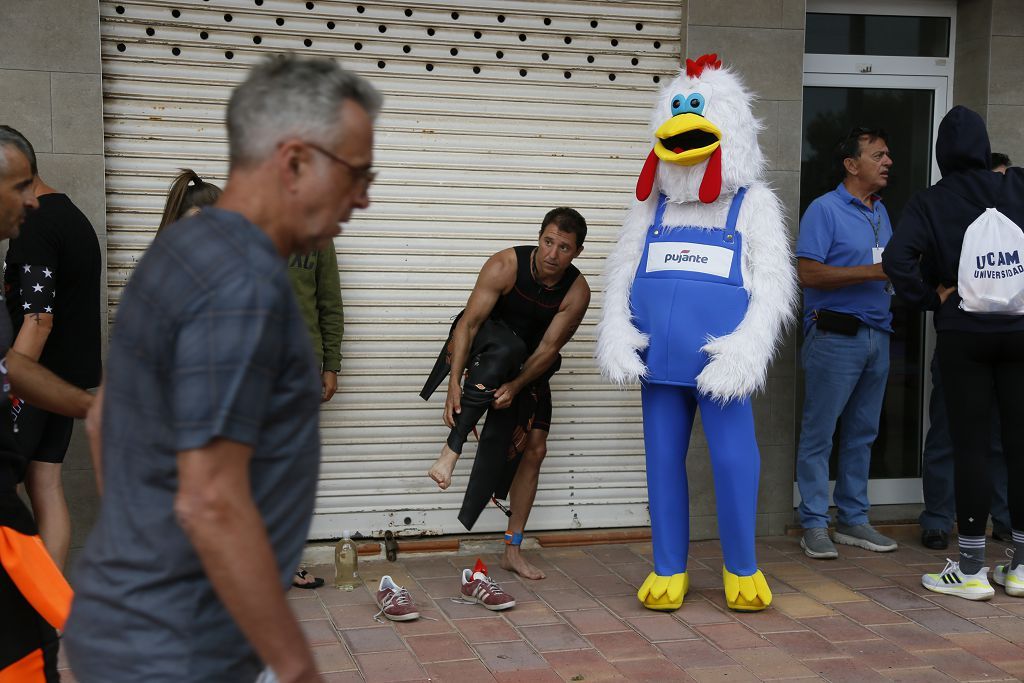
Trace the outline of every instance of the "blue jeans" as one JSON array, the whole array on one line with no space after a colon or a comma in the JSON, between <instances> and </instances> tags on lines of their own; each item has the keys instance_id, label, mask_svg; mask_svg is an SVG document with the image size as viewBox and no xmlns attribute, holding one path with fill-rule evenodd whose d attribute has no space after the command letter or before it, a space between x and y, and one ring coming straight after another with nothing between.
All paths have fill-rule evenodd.
<instances>
[{"instance_id":1,"label":"blue jeans","mask_svg":"<svg viewBox=\"0 0 1024 683\"><path fill-rule=\"evenodd\" d=\"M925 508L920 515L919 524L924 529L936 529L948 532L952 530L955 515L954 476L954 450L950 434L942 381L936 353L931 361L932 389L929 406L930 425L925 442L923 458L922 484ZM1002 452L998 411L993 409L992 420L992 446L987 465L992 484L990 511L994 527L1000 530L1011 529L1007 499L1007 475L1006 462Z\"/></svg>"},{"instance_id":2,"label":"blue jeans","mask_svg":"<svg viewBox=\"0 0 1024 683\"><path fill-rule=\"evenodd\" d=\"M838 421L842 420L839 443L838 470L833 498L838 510L838 523L851 526L868 523L869 502L867 492L871 448L877 436L881 410L888 373L890 334L862 325L855 337L822 331L813 326L805 339L802 355L806 386L796 472L801 501L798 510L801 523L805 529L827 527L829 523L829 459L833 446L833 437Z\"/></svg>"}]
</instances>

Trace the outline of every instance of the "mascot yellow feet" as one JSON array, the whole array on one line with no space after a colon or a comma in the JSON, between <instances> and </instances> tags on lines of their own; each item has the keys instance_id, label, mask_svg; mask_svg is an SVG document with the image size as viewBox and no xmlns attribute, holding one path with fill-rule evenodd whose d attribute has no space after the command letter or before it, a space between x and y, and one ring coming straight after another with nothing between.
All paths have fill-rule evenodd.
<instances>
[{"instance_id":1,"label":"mascot yellow feet","mask_svg":"<svg viewBox=\"0 0 1024 683\"><path fill-rule=\"evenodd\" d=\"M730 609L740 611L761 611L770 605L772 600L772 594L764 576L760 570L749 576L737 576L723 567L723 578L725 594L727 605Z\"/></svg>"},{"instance_id":2,"label":"mascot yellow feet","mask_svg":"<svg viewBox=\"0 0 1024 683\"><path fill-rule=\"evenodd\" d=\"M660 576L653 572L644 581L636 596L647 609L669 611L677 609L682 605L684 597L689 588L689 578L686 572L675 574L671 576Z\"/></svg>"}]
</instances>

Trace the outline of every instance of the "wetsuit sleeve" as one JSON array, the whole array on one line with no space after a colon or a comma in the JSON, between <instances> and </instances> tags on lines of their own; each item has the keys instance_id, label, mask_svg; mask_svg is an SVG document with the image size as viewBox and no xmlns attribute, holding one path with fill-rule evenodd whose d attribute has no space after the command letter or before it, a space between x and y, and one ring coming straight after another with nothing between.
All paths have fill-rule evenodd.
<instances>
[{"instance_id":1,"label":"wetsuit sleeve","mask_svg":"<svg viewBox=\"0 0 1024 683\"><path fill-rule=\"evenodd\" d=\"M882 263L884 271L892 283L896 294L912 305L925 310L938 310L941 305L941 300L934 287L926 282L922 274L921 265L921 255L935 255L935 246L927 219L921 211L921 204L914 197L903 210L900 222L883 253Z\"/></svg>"},{"instance_id":2,"label":"wetsuit sleeve","mask_svg":"<svg viewBox=\"0 0 1024 683\"><path fill-rule=\"evenodd\" d=\"M344 317L337 258L333 243L320 251L317 258L316 287L316 303L320 328L323 357L323 370L340 372L341 346L344 328Z\"/></svg>"}]
</instances>

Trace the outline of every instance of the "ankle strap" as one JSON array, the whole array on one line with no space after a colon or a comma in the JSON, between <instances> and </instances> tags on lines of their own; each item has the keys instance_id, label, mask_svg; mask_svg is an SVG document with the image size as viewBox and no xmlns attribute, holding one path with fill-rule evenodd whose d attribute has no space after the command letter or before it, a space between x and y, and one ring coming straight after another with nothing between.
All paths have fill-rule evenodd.
<instances>
[{"instance_id":1,"label":"ankle strap","mask_svg":"<svg viewBox=\"0 0 1024 683\"><path fill-rule=\"evenodd\" d=\"M518 532L514 533L506 532L504 538L505 544L507 545L520 546L522 542L523 538L522 532Z\"/></svg>"}]
</instances>

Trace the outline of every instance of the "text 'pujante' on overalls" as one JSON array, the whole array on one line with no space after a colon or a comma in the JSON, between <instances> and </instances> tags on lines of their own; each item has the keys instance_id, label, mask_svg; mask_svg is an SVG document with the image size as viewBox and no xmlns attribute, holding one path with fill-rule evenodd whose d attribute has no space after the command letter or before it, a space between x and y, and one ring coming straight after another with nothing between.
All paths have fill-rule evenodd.
<instances>
[{"instance_id":1,"label":"text 'pujante' on overalls","mask_svg":"<svg viewBox=\"0 0 1024 683\"><path fill-rule=\"evenodd\" d=\"M722 404L698 393L696 378L710 360L701 349L711 338L726 335L735 330L746 314L750 294L744 289L741 264L742 236L735 228L746 188L739 189L731 202L725 227L664 226L666 198L661 194L653 224L648 228L644 250L632 286L630 301L636 327L649 336L649 345L642 356L649 370L641 387L642 394L648 489L656 574L666 576L686 572L689 535L688 487L685 462L693 420L699 406L711 456L717 502L720 535L726 569L742 577L757 572L754 539L760 461L749 397Z\"/></svg>"}]
</instances>

